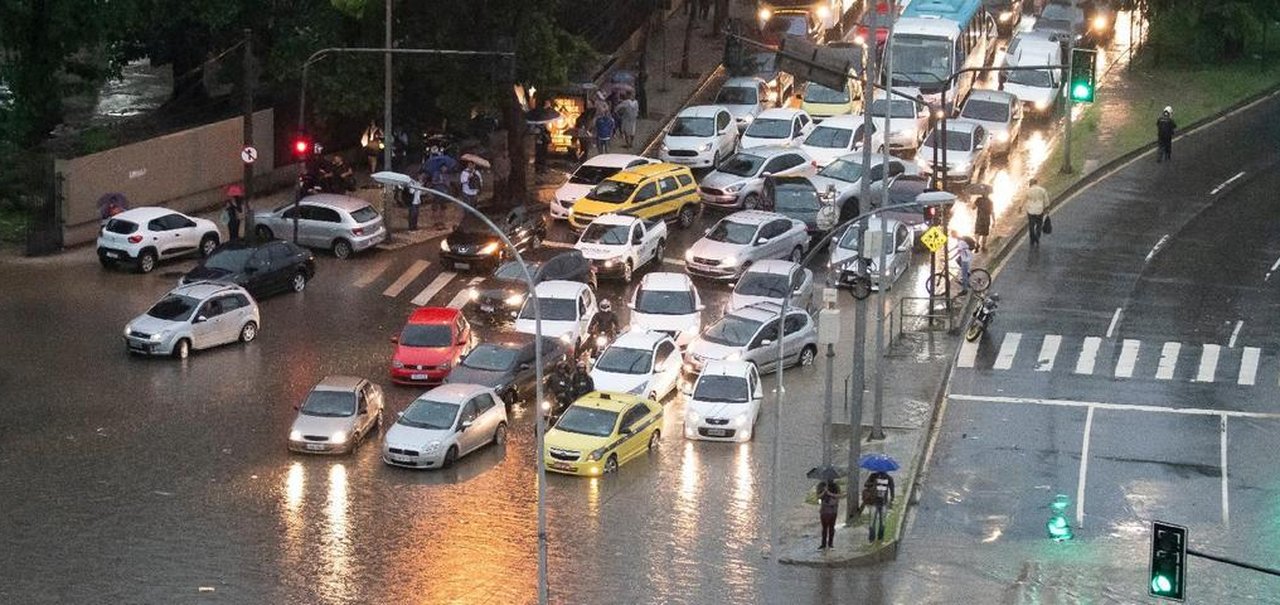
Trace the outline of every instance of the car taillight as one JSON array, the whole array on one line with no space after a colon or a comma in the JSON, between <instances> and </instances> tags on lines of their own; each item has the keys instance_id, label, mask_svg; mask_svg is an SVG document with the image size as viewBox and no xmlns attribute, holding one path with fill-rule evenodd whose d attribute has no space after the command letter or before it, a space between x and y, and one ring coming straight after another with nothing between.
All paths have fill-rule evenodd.
<instances>
[{"instance_id":1,"label":"car taillight","mask_svg":"<svg viewBox=\"0 0 1280 605\"><path fill-rule=\"evenodd\" d=\"M132 235L127 238L128 243L137 244L142 242L143 238L141 235Z\"/></svg>"},{"instance_id":2,"label":"car taillight","mask_svg":"<svg viewBox=\"0 0 1280 605\"><path fill-rule=\"evenodd\" d=\"M360 236L364 233L364 229L361 227L357 227L352 229L352 234L356 236Z\"/></svg>"}]
</instances>

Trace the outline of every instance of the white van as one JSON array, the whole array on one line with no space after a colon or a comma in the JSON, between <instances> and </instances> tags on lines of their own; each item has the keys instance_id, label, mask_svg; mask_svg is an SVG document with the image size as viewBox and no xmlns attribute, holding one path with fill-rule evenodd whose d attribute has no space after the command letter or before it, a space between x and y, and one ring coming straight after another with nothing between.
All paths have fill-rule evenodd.
<instances>
[{"instance_id":1,"label":"white van","mask_svg":"<svg viewBox=\"0 0 1280 605\"><path fill-rule=\"evenodd\" d=\"M1062 91L1063 70L1012 70L1000 72L1000 89L1016 95L1023 104L1025 110L1034 115L1046 115L1051 113ZM1016 36L1010 44L1003 67L1050 65L1064 65L1061 46L1058 42L1033 34L1022 33Z\"/></svg>"}]
</instances>

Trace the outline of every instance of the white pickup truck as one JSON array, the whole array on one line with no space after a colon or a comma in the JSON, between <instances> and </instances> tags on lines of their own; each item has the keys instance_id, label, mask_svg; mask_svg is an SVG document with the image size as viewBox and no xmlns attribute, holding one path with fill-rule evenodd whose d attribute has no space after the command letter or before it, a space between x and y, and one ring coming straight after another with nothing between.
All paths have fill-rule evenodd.
<instances>
[{"instance_id":1,"label":"white pickup truck","mask_svg":"<svg viewBox=\"0 0 1280 605\"><path fill-rule=\"evenodd\" d=\"M651 261L662 262L667 238L667 227L663 220L650 221L627 215L605 214L595 218L583 232L575 246L591 264L598 277L617 275L626 283L632 282L634 271Z\"/></svg>"}]
</instances>

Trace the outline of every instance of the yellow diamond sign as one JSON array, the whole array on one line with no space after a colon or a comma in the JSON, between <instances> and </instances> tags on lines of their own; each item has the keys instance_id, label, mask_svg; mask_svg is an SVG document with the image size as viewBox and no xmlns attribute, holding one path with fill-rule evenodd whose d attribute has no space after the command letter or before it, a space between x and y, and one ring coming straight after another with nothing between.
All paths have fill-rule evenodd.
<instances>
[{"instance_id":1,"label":"yellow diamond sign","mask_svg":"<svg viewBox=\"0 0 1280 605\"><path fill-rule=\"evenodd\" d=\"M946 242L948 238L944 231L937 226L931 226L921 237L921 242L932 252L937 252Z\"/></svg>"}]
</instances>

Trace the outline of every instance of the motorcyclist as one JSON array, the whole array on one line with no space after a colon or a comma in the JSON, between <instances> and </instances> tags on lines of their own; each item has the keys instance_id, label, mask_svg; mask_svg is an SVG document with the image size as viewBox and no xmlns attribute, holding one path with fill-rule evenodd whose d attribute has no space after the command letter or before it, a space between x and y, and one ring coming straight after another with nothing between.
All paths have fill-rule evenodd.
<instances>
[{"instance_id":1,"label":"motorcyclist","mask_svg":"<svg viewBox=\"0 0 1280 605\"><path fill-rule=\"evenodd\" d=\"M603 299L599 302L598 311L594 316L588 328L588 339L586 345L586 352L589 357L596 357L608 342L612 342L616 337L619 331L619 326L616 314L613 312L611 302L607 299Z\"/></svg>"},{"instance_id":2,"label":"motorcyclist","mask_svg":"<svg viewBox=\"0 0 1280 605\"><path fill-rule=\"evenodd\" d=\"M554 395L555 407L550 412L554 415L562 411L576 399L574 392L574 373L573 368L569 361L562 359L556 365L549 379L549 384Z\"/></svg>"},{"instance_id":3,"label":"motorcyclist","mask_svg":"<svg viewBox=\"0 0 1280 605\"><path fill-rule=\"evenodd\" d=\"M593 381L587 369L587 364L583 361L578 361L576 368L573 374L572 385L572 389L575 400L580 397L595 390Z\"/></svg>"}]
</instances>

